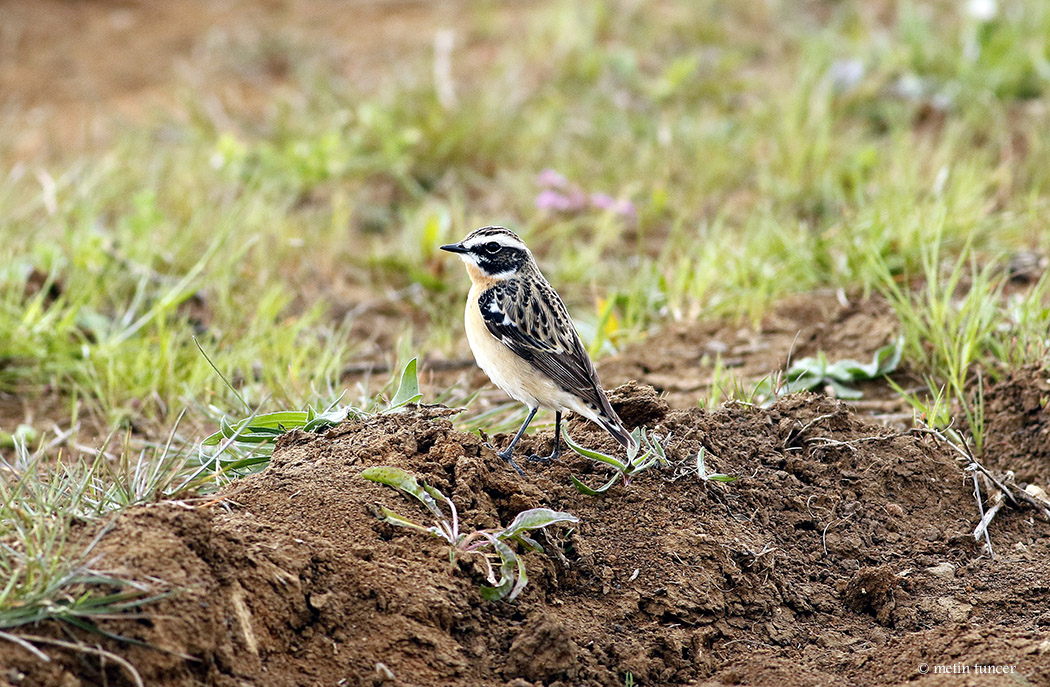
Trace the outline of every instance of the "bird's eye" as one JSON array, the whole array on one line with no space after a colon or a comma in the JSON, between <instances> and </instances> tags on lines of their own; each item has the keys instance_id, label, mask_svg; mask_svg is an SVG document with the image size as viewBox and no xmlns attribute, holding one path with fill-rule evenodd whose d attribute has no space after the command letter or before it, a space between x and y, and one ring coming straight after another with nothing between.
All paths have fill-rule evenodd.
<instances>
[{"instance_id":1,"label":"bird's eye","mask_svg":"<svg viewBox=\"0 0 1050 687\"><path fill-rule=\"evenodd\" d=\"M483 246L484 251L490 255L494 255L500 251L502 247L498 242L489 242Z\"/></svg>"}]
</instances>

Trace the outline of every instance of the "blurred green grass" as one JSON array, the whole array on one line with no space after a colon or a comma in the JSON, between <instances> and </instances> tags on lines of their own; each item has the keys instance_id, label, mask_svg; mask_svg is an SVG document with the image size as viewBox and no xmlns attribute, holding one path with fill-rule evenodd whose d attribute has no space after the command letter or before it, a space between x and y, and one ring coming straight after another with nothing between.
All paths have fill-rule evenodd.
<instances>
[{"instance_id":1,"label":"blurred green grass","mask_svg":"<svg viewBox=\"0 0 1050 687\"><path fill-rule=\"evenodd\" d=\"M577 318L593 351L603 353L673 320L732 317L756 322L779 297L822 287L886 294L900 317L907 364L977 419L967 388L978 368L988 375L1046 357L1047 279L1011 301L1001 289L1009 256L1025 251L1049 253L1050 6L1038 0L992 3L993 14L980 15L981 3L846 2L621 2L536 4L514 36L494 38L490 51L451 51L448 79L431 59L404 62L398 75L359 85L332 66L287 48L289 83L259 118L234 111L221 116L191 92L184 110L126 130L112 148L55 165L4 162L0 178L0 390L27 403L57 395L66 410L40 417L40 446L65 445L45 435L89 423L88 440L118 433L160 443L186 410L176 445L188 450L217 416L240 407L195 346L194 337L248 402L261 410L299 408L340 396L343 366L357 358L405 360L409 351L456 358L466 353L460 329L466 275L434 248L484 224L502 223L522 232ZM455 35L487 38L491 5L466 13Z\"/></svg>"},{"instance_id":2,"label":"blurred green grass","mask_svg":"<svg viewBox=\"0 0 1050 687\"><path fill-rule=\"evenodd\" d=\"M758 317L782 295L828 285L868 293L886 279L923 271L922 251L934 240L948 259L967 247L985 263L1017 250L1046 251L1048 37L1050 9L1035 1L1003 3L991 18L974 17L965 4L819 3L537 5L520 40L502 42L492 59L451 64L455 103L442 102L429 60L407 66L408 77L364 91L310 60L292 68L296 88L261 121L214 121L200 105L186 124L166 121L128 131L113 149L53 170L8 169L0 188L3 281L0 285L0 382L7 391L70 390L105 424L137 416L167 424L188 398L223 396L189 338L196 332L222 369L280 403L302 404L320 387L338 386L340 363L355 354L354 313L386 351L411 326L415 348L450 353L460 344L459 307L466 280L434 247L485 223L505 223L523 232L587 329L599 337L601 316L615 315L615 340L629 339L668 318ZM629 217L587 204L564 212L539 211L537 174L555 169L579 195L601 193L632 205ZM27 281L42 275L50 288L27 295Z\"/></svg>"}]
</instances>

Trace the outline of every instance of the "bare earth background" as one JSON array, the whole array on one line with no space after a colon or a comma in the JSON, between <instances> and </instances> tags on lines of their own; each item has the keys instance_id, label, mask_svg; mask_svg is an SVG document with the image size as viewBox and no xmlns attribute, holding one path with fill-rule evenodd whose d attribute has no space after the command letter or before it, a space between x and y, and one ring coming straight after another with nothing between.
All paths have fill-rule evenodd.
<instances>
[{"instance_id":1,"label":"bare earth background","mask_svg":"<svg viewBox=\"0 0 1050 687\"><path fill-rule=\"evenodd\" d=\"M367 85L397 76L399 63L412 63L432 52L435 27L456 26L468 3L341 0L264 0L260 2L229 0L169 2L89 0L45 0L30 2L5 1L0 3L0 92L10 112L17 109L24 126L13 147L17 155L29 158L44 153L59 155L107 146L122 121L140 121L156 110L179 110L180 96L192 88L217 109L229 108L241 115L265 109L286 82L289 51L332 65L358 83ZM486 32L500 33L533 3L492 4L491 24L474 35L468 33L457 59L486 59Z\"/></svg>"}]
</instances>

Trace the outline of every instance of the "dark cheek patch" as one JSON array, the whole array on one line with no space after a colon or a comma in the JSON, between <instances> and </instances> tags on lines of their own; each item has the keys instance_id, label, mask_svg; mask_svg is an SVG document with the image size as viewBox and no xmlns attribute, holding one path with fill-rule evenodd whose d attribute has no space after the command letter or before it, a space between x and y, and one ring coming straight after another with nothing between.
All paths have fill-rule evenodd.
<instances>
[{"instance_id":1,"label":"dark cheek patch","mask_svg":"<svg viewBox=\"0 0 1050 687\"><path fill-rule=\"evenodd\" d=\"M483 268L488 274L496 274L515 270L520 268L523 264L524 260L524 256L521 251L509 249L505 249L493 256L482 253L479 257L479 266Z\"/></svg>"}]
</instances>

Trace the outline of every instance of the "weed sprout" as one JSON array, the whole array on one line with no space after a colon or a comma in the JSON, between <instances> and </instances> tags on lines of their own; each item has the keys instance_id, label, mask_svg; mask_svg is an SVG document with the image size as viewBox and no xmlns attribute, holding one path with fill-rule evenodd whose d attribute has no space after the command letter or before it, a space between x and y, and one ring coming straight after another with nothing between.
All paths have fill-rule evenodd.
<instances>
[{"instance_id":1,"label":"weed sprout","mask_svg":"<svg viewBox=\"0 0 1050 687\"><path fill-rule=\"evenodd\" d=\"M509 542L516 541L527 549L543 552L543 548L528 533L556 523L576 523L579 519L570 514L545 508L538 508L522 511L506 528L461 532L456 505L438 489L425 483L421 485L414 476L399 468L382 466L363 469L361 476L371 481L389 486L417 499L434 516L435 524L429 527L411 520L385 507L380 507L380 516L384 522L434 536L448 543L450 562L454 564L459 556L478 555L484 566L487 579L492 586L481 586L482 596L488 600L515 599L527 585L528 578L523 558L510 549ZM494 559L499 561L499 576L498 581L493 566ZM440 503L448 509L449 515L445 514Z\"/></svg>"},{"instance_id":2,"label":"weed sprout","mask_svg":"<svg viewBox=\"0 0 1050 687\"><path fill-rule=\"evenodd\" d=\"M628 448L626 462L612 456L580 446L573 441L566 430L563 435L568 446L577 453L583 456L612 466L616 471L606 483L597 488L592 488L583 483L574 475L570 475L572 482L580 493L593 496L604 494L622 477L626 487L633 477L658 463L664 466L667 462L665 450L659 441L648 436L644 428L638 427L631 434L635 441L634 446Z\"/></svg>"},{"instance_id":3,"label":"weed sprout","mask_svg":"<svg viewBox=\"0 0 1050 687\"><path fill-rule=\"evenodd\" d=\"M197 458L202 472L208 469L220 474L241 475L261 469L268 464L278 437L294 429L310 432L321 432L346 420L364 418L377 412L369 402L364 408L341 404L341 396L322 410L309 405L302 410L287 410L260 414L256 413L238 421L230 422L225 416L221 417L219 430L202 441ZM406 365L401 373L397 390L385 408L380 406L378 412L397 412L410 404L419 402L422 398L419 388L417 373L417 361L414 357Z\"/></svg>"},{"instance_id":4,"label":"weed sprout","mask_svg":"<svg viewBox=\"0 0 1050 687\"><path fill-rule=\"evenodd\" d=\"M697 454L696 463L696 473L701 480L705 482L711 481L727 483L735 481L738 477L720 473L709 473L707 470L705 456L705 450L702 446Z\"/></svg>"},{"instance_id":5,"label":"weed sprout","mask_svg":"<svg viewBox=\"0 0 1050 687\"><path fill-rule=\"evenodd\" d=\"M896 370L900 362L904 343L903 336L877 350L870 363L865 364L854 360L848 359L830 363L822 353L815 357L808 357L794 363L787 371L784 387L777 395L794 393L805 390L811 390L821 387L831 387L836 398L847 400L855 400L862 397L862 392L850 386L855 383L879 378Z\"/></svg>"}]
</instances>

